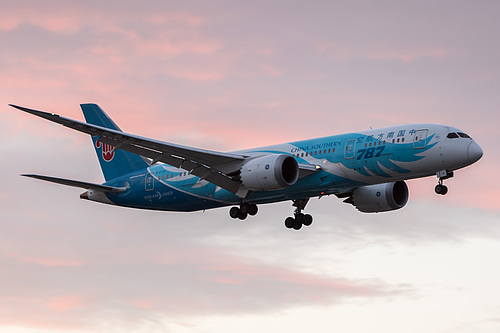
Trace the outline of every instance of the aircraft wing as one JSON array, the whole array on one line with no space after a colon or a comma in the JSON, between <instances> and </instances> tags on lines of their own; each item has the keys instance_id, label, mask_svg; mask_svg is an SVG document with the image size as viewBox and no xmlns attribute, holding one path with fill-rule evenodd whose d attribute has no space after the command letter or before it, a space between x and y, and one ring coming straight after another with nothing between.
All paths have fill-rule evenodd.
<instances>
[{"instance_id":1,"label":"aircraft wing","mask_svg":"<svg viewBox=\"0 0 500 333\"><path fill-rule=\"evenodd\" d=\"M60 116L54 113L39 111L15 105L9 104L11 106L20 110L62 125L69 128L94 136L98 136L100 142L112 145L116 149L120 149L153 159L153 163L160 161L176 167L184 169L197 176L233 193L238 192L240 185L239 181L231 177L239 171L244 161L248 156L236 154L218 152L194 148L151 139L74 120Z\"/></svg>"},{"instance_id":2,"label":"aircraft wing","mask_svg":"<svg viewBox=\"0 0 500 333\"><path fill-rule=\"evenodd\" d=\"M224 153L179 145L147 138L99 126L62 117L54 113L39 111L15 105L9 105L20 110L90 135L99 137L98 141L112 145L116 149L120 149L150 158L153 164L160 161L165 163L188 171L192 174L231 192L236 194L241 189L238 175L243 163L249 156L241 154ZM314 167L304 164L299 164L301 178L317 171Z\"/></svg>"},{"instance_id":3,"label":"aircraft wing","mask_svg":"<svg viewBox=\"0 0 500 333\"><path fill-rule=\"evenodd\" d=\"M125 187L116 187L86 182L67 179L62 178L58 178L46 176L30 174L23 174L20 176L23 176L51 182L68 186L77 187L87 189L92 189L97 190L103 192L116 193L120 193L125 191L128 189Z\"/></svg>"}]
</instances>

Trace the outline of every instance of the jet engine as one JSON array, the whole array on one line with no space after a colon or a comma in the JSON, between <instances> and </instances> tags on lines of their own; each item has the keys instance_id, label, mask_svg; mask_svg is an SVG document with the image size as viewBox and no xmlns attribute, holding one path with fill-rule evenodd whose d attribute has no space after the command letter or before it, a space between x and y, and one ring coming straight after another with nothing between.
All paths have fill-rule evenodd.
<instances>
[{"instance_id":1,"label":"jet engine","mask_svg":"<svg viewBox=\"0 0 500 333\"><path fill-rule=\"evenodd\" d=\"M409 197L408 187L404 181L394 182L360 187L354 190L352 194L345 202L350 203L356 207L359 211L367 213L389 211L399 209L405 206Z\"/></svg>"},{"instance_id":2,"label":"jet engine","mask_svg":"<svg viewBox=\"0 0 500 333\"><path fill-rule=\"evenodd\" d=\"M245 162L241 170L241 180L243 186L251 190L262 191L283 189L295 184L299 175L299 170L297 161L292 156L280 154L272 154L253 158Z\"/></svg>"}]
</instances>

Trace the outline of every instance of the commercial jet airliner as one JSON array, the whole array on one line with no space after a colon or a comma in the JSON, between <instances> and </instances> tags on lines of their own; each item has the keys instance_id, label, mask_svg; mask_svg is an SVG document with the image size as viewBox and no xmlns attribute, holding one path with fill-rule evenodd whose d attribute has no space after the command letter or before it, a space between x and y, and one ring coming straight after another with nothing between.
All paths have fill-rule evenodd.
<instances>
[{"instance_id":1,"label":"commercial jet airliner","mask_svg":"<svg viewBox=\"0 0 500 333\"><path fill-rule=\"evenodd\" d=\"M229 211L230 217L242 220L257 213L257 205L290 200L295 208L294 216L285 218L285 227L297 230L312 223L312 215L302 213L310 198L333 194L365 213L381 212L399 209L407 204L409 193L405 180L436 175L439 180L434 192L443 196L448 190L443 181L453 176L455 171L474 163L482 157L483 151L475 141L461 130L449 126L430 124L411 124L331 136L227 153L194 148L146 138L123 132L97 104L80 104L87 122L82 122L62 117L57 114L34 110L14 105L10 105L20 110L90 135L106 181L102 184L30 174L22 175L42 180L86 189L80 198L108 204L143 209L170 211L196 211L225 206L233 206Z\"/></svg>"}]
</instances>

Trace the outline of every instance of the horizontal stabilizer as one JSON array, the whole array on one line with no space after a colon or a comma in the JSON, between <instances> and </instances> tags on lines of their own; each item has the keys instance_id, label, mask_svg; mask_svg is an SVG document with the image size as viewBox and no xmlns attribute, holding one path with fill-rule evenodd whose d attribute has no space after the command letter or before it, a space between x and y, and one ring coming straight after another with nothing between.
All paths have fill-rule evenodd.
<instances>
[{"instance_id":1,"label":"horizontal stabilizer","mask_svg":"<svg viewBox=\"0 0 500 333\"><path fill-rule=\"evenodd\" d=\"M39 175L29 174L24 174L20 175L23 176L37 179L55 183L63 185L81 188L87 189L91 189L96 190L101 192L116 193L120 193L125 191L128 189L125 187L116 187L86 182L67 179Z\"/></svg>"}]
</instances>

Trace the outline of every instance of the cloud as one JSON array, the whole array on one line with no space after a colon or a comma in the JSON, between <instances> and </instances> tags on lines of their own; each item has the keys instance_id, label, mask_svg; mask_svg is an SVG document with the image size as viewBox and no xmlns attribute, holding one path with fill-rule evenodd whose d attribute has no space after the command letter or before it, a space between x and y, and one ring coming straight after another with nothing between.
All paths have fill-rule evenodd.
<instances>
[{"instance_id":1,"label":"cloud","mask_svg":"<svg viewBox=\"0 0 500 333\"><path fill-rule=\"evenodd\" d=\"M424 58L432 58L441 60L445 58L449 57L451 52L441 48L419 48L411 50L385 50L369 52L365 57L372 59L389 60L396 59L400 60L404 62L408 62L413 61Z\"/></svg>"},{"instance_id":2,"label":"cloud","mask_svg":"<svg viewBox=\"0 0 500 333\"><path fill-rule=\"evenodd\" d=\"M126 32L125 24L135 22L145 25L150 25L158 27L189 27L196 28L202 26L206 20L201 16L189 11L172 9L172 6L159 6L156 12L145 9L132 2L122 1L118 7L111 3L101 4L97 9L92 0L85 3L77 2L63 2L57 1L47 1L42 4L36 1L21 1L15 4L6 4L0 16L0 31L12 31L23 25L29 25L41 28L52 33L73 35L85 28L89 27L102 33L113 32ZM135 15L129 15L132 10Z\"/></svg>"},{"instance_id":3,"label":"cloud","mask_svg":"<svg viewBox=\"0 0 500 333\"><path fill-rule=\"evenodd\" d=\"M415 46L396 48L389 46L374 46L371 48L362 48L355 46L350 46L346 44L327 42L323 42L318 45L318 49L320 52L328 54L336 60L343 61L354 58L362 58L374 60L382 60L387 61L394 60L398 60L404 63L411 62L427 58L438 60L443 60L451 57L456 56L456 51L447 49L443 47Z\"/></svg>"},{"instance_id":4,"label":"cloud","mask_svg":"<svg viewBox=\"0 0 500 333\"><path fill-rule=\"evenodd\" d=\"M63 9L63 13L59 12L46 12L42 15L35 10L24 11L22 15L17 15L12 11L6 10L2 12L0 23L0 31L11 31L16 29L25 24L36 26L53 33L58 33L72 35L81 29L82 25L81 17L74 10Z\"/></svg>"},{"instance_id":5,"label":"cloud","mask_svg":"<svg viewBox=\"0 0 500 333\"><path fill-rule=\"evenodd\" d=\"M124 94L122 85L117 83L124 80L134 80L129 76L155 75L159 72L172 77L195 81L220 80L228 72L218 65L221 54L204 66L194 63L207 56L213 55L222 48L220 40L209 36L201 29L205 21L201 16L182 10L159 8L157 13L139 10L134 16L129 15L130 4L120 8L104 7L98 12L91 5L79 4L75 6L60 6L56 3L49 3L41 9L37 5L24 7L19 15L18 8L8 6L0 15L0 22L4 22L0 28L9 39L16 55L4 54L4 62L3 81L13 88L22 89L41 87L53 91L77 91L111 95ZM191 62L181 66L171 61L187 55L195 57ZM18 40L25 40L36 36L36 40L25 43L17 43Z\"/></svg>"},{"instance_id":6,"label":"cloud","mask_svg":"<svg viewBox=\"0 0 500 333\"><path fill-rule=\"evenodd\" d=\"M75 265L64 263L56 265L46 263L54 259L44 259L45 253L52 252L48 243L42 247L32 244L28 251L36 249L40 260L28 260L22 256L1 256L0 263L5 274L0 277L2 298L0 307L5 309L0 320L2 325L15 325L21 323L25 326L68 329L82 327L92 328L93 322L98 321L102 312L111 310L119 317L136 324L144 320L154 320L158 315L169 317L220 315L273 312L299 305L333 305L352 299L391 298L407 294L412 290L407 286L392 286L378 280L343 278L303 272L293 269L263 264L245 257L229 255L213 246L207 247L176 241L174 236L151 241L152 234L142 229L143 238L132 239L128 233L116 231L108 233L101 230L101 235L91 243L87 235L68 233L60 251L63 256L70 246L76 250L74 257L77 262L83 255L87 263ZM115 248L108 246L109 236L116 239L111 243L128 245ZM40 245L50 239L57 240L52 235L46 235ZM74 219L72 225L84 222L80 219ZM27 311L31 314L29 319L24 318ZM9 225L3 225L3 231Z\"/></svg>"},{"instance_id":7,"label":"cloud","mask_svg":"<svg viewBox=\"0 0 500 333\"><path fill-rule=\"evenodd\" d=\"M183 68L177 67L167 68L163 71L170 76L191 81L218 81L222 80L225 76L223 72L215 68L193 68L193 66L188 66Z\"/></svg>"}]
</instances>

